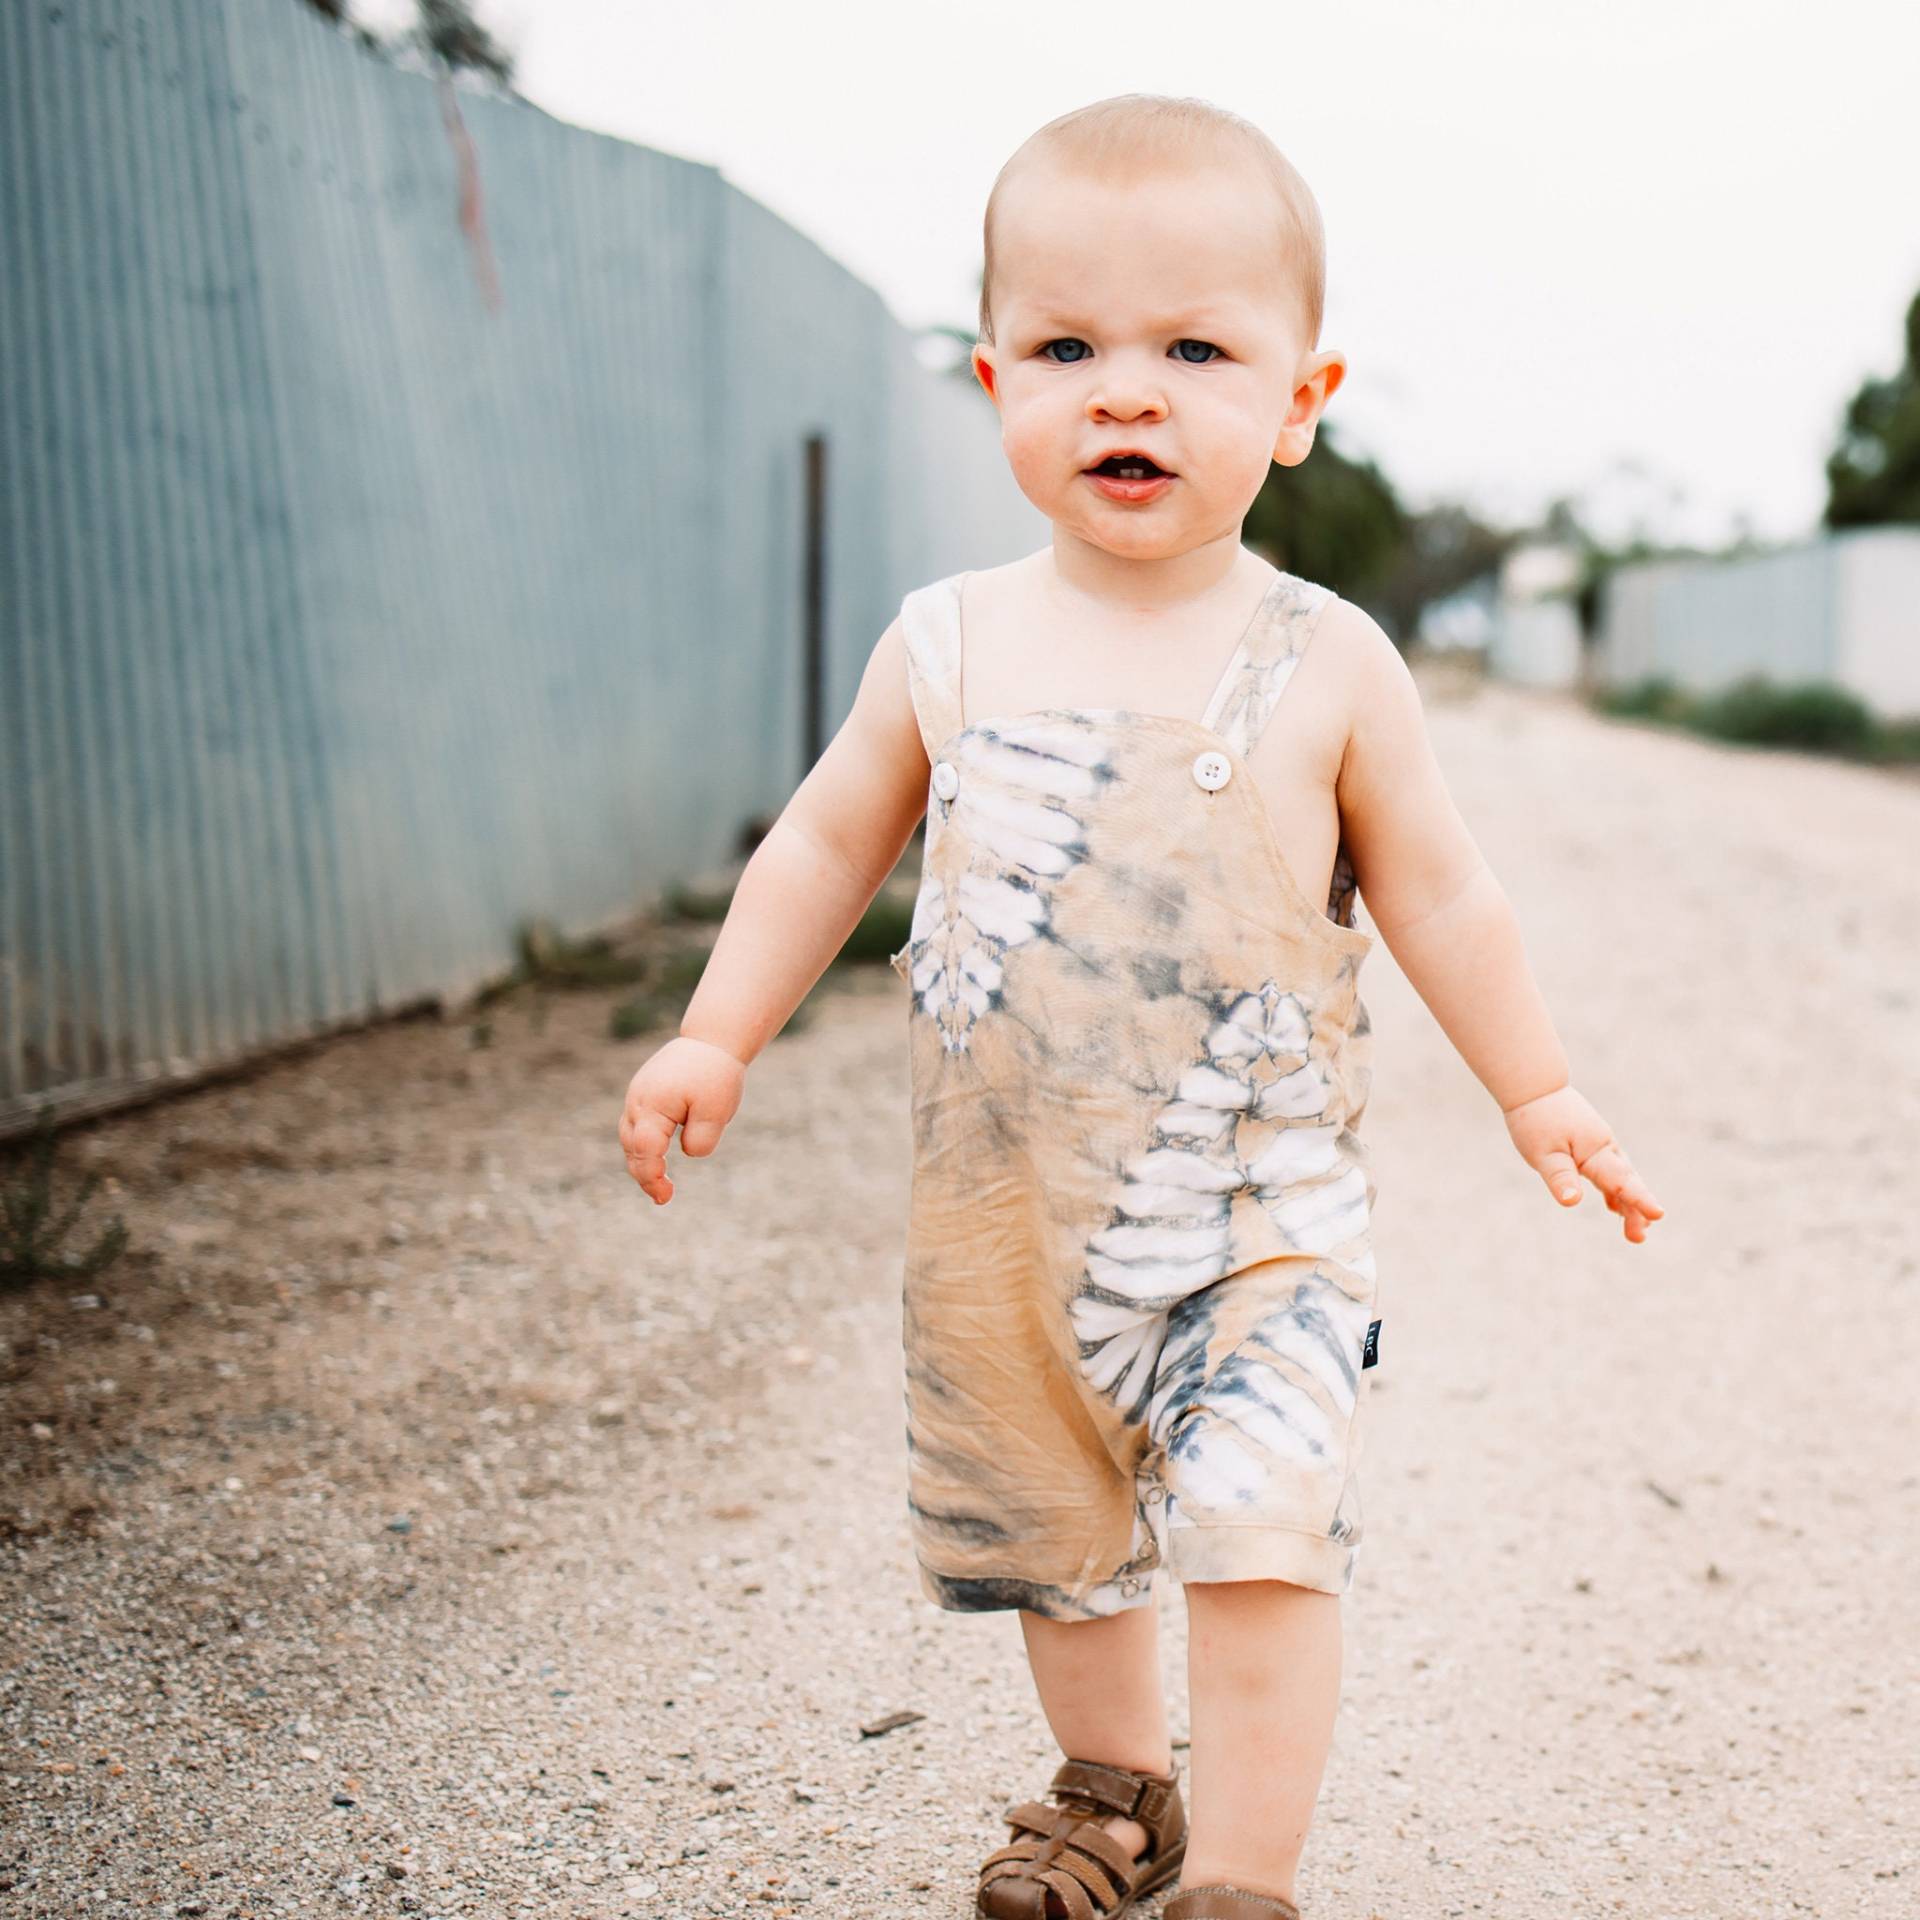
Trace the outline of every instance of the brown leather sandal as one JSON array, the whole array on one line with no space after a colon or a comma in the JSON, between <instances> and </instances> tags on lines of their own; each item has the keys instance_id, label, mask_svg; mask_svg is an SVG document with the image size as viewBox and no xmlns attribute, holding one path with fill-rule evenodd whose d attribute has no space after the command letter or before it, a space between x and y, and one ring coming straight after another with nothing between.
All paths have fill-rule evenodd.
<instances>
[{"instance_id":1,"label":"brown leather sandal","mask_svg":"<svg viewBox=\"0 0 1920 1920\"><path fill-rule=\"evenodd\" d=\"M1181 1888L1163 1908L1163 1920L1301 1920L1298 1907L1279 1897L1239 1889L1225 1883L1213 1883L1191 1888Z\"/></svg>"},{"instance_id":2,"label":"brown leather sandal","mask_svg":"<svg viewBox=\"0 0 1920 1920\"><path fill-rule=\"evenodd\" d=\"M1186 1850L1187 1824L1178 1784L1178 1764L1163 1776L1069 1758L1059 1767L1047 1791L1054 1804L1031 1800L1007 1807L1005 1817L1020 1836L990 1855L983 1864L975 1911L989 1920L1047 1920L1050 1891L1069 1920L1116 1920L1140 1898L1175 1879ZM1136 1860L1101 1820L1110 1813L1136 1820L1148 1833L1148 1851Z\"/></svg>"}]
</instances>

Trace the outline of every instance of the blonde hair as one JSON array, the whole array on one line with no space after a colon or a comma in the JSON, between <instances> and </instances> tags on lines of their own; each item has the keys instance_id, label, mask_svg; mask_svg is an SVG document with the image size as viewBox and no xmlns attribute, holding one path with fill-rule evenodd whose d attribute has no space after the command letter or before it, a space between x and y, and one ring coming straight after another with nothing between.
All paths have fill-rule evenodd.
<instances>
[{"instance_id":1,"label":"blonde hair","mask_svg":"<svg viewBox=\"0 0 1920 1920\"><path fill-rule=\"evenodd\" d=\"M980 339L992 343L993 215L1005 184L1025 163L1054 161L1082 171L1126 179L1160 168L1240 160L1251 161L1274 188L1279 210L1278 243L1294 274L1310 350L1317 345L1323 318L1325 293L1325 237L1319 207L1307 183L1262 129L1241 116L1202 99L1135 92L1109 97L1054 118L1029 136L1002 167L989 194L983 222L983 266L979 319Z\"/></svg>"}]
</instances>

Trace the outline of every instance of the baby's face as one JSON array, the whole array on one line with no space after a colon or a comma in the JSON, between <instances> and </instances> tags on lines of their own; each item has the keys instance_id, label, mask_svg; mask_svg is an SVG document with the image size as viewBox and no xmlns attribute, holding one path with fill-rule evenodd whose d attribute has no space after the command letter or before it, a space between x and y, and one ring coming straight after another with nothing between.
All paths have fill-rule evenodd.
<instances>
[{"instance_id":1,"label":"baby's face","mask_svg":"<svg viewBox=\"0 0 1920 1920\"><path fill-rule=\"evenodd\" d=\"M1299 301L1274 236L1278 215L1267 187L1244 168L1208 166L1120 185L1041 164L1007 181L996 214L994 279L990 292L995 341L974 349L974 371L1000 408L1003 444L1021 490L1061 530L1127 559L1166 558L1215 539L1234 538L1273 461L1294 465L1308 455L1318 414L1344 374L1344 356L1310 351ZM1087 472L1116 448L1144 452L1173 478L1106 481Z\"/></svg>"}]
</instances>

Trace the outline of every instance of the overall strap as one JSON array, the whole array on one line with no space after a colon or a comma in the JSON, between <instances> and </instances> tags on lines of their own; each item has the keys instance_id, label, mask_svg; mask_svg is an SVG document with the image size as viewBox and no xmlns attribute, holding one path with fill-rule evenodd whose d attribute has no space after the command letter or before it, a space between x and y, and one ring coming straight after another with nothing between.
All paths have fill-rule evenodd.
<instances>
[{"instance_id":1,"label":"overall strap","mask_svg":"<svg viewBox=\"0 0 1920 1920\"><path fill-rule=\"evenodd\" d=\"M961 590L966 574L956 573L905 594L901 607L900 621L905 642L910 693L928 760L932 761L961 725Z\"/></svg>"},{"instance_id":2,"label":"overall strap","mask_svg":"<svg viewBox=\"0 0 1920 1920\"><path fill-rule=\"evenodd\" d=\"M1284 572L1277 577L1221 678L1201 724L1221 735L1239 756L1248 757L1265 729L1296 666L1305 653L1324 608L1336 597L1330 589Z\"/></svg>"}]
</instances>

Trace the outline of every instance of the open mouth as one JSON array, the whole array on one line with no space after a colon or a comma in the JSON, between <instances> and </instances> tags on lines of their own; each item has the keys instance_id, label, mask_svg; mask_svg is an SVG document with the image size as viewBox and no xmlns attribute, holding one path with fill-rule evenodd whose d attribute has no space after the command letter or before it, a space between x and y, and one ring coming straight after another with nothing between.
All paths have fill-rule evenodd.
<instances>
[{"instance_id":1,"label":"open mouth","mask_svg":"<svg viewBox=\"0 0 1920 1920\"><path fill-rule=\"evenodd\" d=\"M1173 476L1145 454L1125 453L1111 456L1086 471L1112 478L1131 480L1141 480Z\"/></svg>"}]
</instances>

